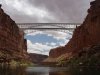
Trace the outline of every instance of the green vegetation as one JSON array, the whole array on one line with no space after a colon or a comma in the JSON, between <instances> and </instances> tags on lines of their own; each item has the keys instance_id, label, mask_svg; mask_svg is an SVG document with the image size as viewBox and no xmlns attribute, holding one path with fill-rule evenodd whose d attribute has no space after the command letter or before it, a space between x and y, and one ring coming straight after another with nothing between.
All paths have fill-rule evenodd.
<instances>
[{"instance_id":1,"label":"green vegetation","mask_svg":"<svg viewBox=\"0 0 100 75\"><path fill-rule=\"evenodd\" d=\"M30 66L34 64L28 61L23 60L19 61L11 60L10 64L9 62L10 66Z\"/></svg>"},{"instance_id":2,"label":"green vegetation","mask_svg":"<svg viewBox=\"0 0 100 75\"><path fill-rule=\"evenodd\" d=\"M13 67L20 66L33 66L34 64L32 62L23 60L19 61L12 60L8 63L9 62L2 62L0 65L3 65L1 66L6 65Z\"/></svg>"}]
</instances>

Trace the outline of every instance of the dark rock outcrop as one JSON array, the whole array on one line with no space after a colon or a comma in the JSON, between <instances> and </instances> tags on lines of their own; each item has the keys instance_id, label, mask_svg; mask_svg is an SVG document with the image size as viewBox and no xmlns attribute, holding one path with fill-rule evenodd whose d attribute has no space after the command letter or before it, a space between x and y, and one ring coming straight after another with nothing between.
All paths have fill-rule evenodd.
<instances>
[{"instance_id":1,"label":"dark rock outcrop","mask_svg":"<svg viewBox=\"0 0 100 75\"><path fill-rule=\"evenodd\" d=\"M47 62L47 61L52 62L59 62L55 60L63 56L65 57L61 59L65 60L68 59L69 59L73 57L75 55L81 50L85 47L90 47L91 45L95 45L100 44L100 0L96 0L90 3L91 6L89 10L88 8L88 14L85 20L82 25L76 28L71 39L68 43L68 44L61 48L52 49L50 52L50 54L49 58L44 61ZM55 57L56 55L56 59ZM48 60L52 60L50 61Z\"/></svg>"}]
</instances>

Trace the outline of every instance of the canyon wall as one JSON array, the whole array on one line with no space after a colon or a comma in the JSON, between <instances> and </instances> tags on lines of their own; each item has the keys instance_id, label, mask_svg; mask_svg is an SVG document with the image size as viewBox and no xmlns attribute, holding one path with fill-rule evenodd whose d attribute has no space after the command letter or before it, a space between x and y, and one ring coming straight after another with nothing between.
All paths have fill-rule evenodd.
<instances>
[{"instance_id":1,"label":"canyon wall","mask_svg":"<svg viewBox=\"0 0 100 75\"><path fill-rule=\"evenodd\" d=\"M51 50L49 56L50 57L43 62L58 62L60 60L64 60L72 58L75 54L76 54L82 49L85 47L90 47L88 46L100 44L100 0L96 0L90 3L91 6L89 10L88 8L88 15L87 15L85 20L82 25L78 27L75 29L72 37L68 43L68 44L63 47L61 47L59 48L60 47Z\"/></svg>"},{"instance_id":2,"label":"canyon wall","mask_svg":"<svg viewBox=\"0 0 100 75\"><path fill-rule=\"evenodd\" d=\"M31 59L32 62L38 64L39 64L48 57L47 55L37 54L33 53L29 53L29 55Z\"/></svg>"},{"instance_id":3,"label":"canyon wall","mask_svg":"<svg viewBox=\"0 0 100 75\"><path fill-rule=\"evenodd\" d=\"M18 27L14 21L10 18L10 16L5 13L1 7L1 4L0 7L0 60L2 61L17 60L15 61L23 59L28 59L29 57L27 53L27 42L25 38L24 40L24 32L18 28Z\"/></svg>"},{"instance_id":4,"label":"canyon wall","mask_svg":"<svg viewBox=\"0 0 100 75\"><path fill-rule=\"evenodd\" d=\"M82 25L75 29L74 33L72 38L66 46L65 46L68 51L71 51L69 50L76 52L81 49L85 47L91 46L92 45L99 44L100 42L100 0L97 0L90 3L91 6L89 10L88 8L88 14L85 20Z\"/></svg>"}]
</instances>

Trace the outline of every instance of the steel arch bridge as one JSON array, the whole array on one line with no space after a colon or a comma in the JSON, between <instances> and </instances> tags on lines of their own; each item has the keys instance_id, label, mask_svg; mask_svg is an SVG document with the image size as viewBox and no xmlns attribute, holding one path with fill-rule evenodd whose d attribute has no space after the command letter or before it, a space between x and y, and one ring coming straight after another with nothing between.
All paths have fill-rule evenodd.
<instances>
[{"instance_id":1,"label":"steel arch bridge","mask_svg":"<svg viewBox=\"0 0 100 75\"><path fill-rule=\"evenodd\" d=\"M56 31L67 31L65 30L70 31L72 31L77 27L81 25L81 23L17 23L18 27L24 31L29 30L34 30L38 31L36 30L41 31L51 30Z\"/></svg>"}]
</instances>

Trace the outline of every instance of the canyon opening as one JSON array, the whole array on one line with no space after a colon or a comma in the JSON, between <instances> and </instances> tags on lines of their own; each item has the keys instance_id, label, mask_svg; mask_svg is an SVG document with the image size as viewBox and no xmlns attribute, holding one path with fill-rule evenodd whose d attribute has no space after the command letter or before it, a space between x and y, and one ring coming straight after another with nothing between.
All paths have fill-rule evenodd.
<instances>
[{"instance_id":1,"label":"canyon opening","mask_svg":"<svg viewBox=\"0 0 100 75\"><path fill-rule=\"evenodd\" d=\"M83 74L90 75L100 75L100 0L48 0L0 0L0 75L85 75Z\"/></svg>"}]
</instances>

